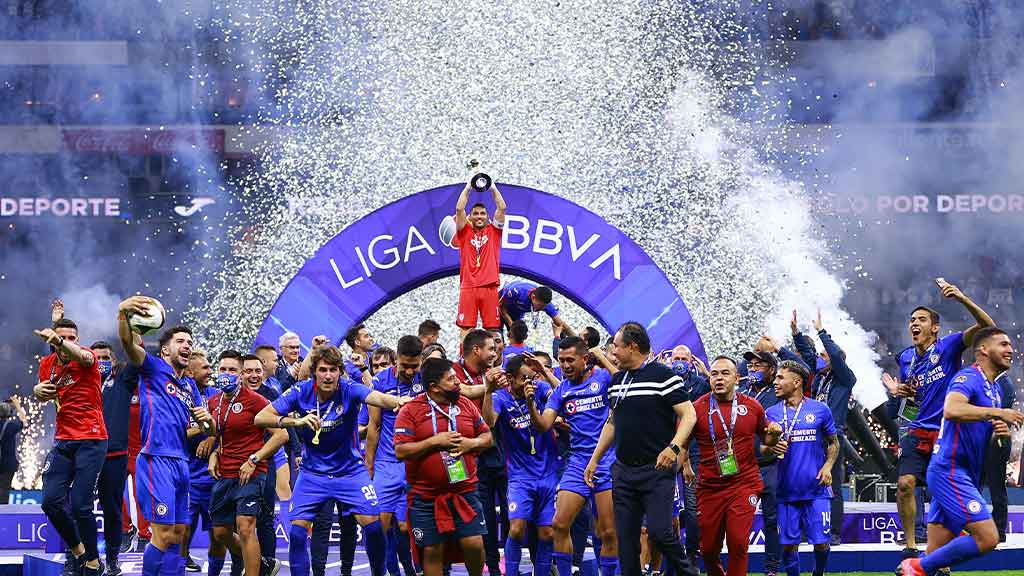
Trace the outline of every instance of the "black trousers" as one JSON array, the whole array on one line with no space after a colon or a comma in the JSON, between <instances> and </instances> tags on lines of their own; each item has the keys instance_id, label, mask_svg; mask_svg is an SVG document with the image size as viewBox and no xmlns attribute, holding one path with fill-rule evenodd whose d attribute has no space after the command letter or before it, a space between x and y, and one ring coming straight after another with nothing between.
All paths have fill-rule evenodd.
<instances>
[{"instance_id":1,"label":"black trousers","mask_svg":"<svg viewBox=\"0 0 1024 576\"><path fill-rule=\"evenodd\" d=\"M649 542L660 549L665 559L674 570L677 576L697 576L697 569L688 561L678 533L673 528L673 503L676 486L676 470L657 470L653 463L640 466L632 466L616 461L612 467L613 496L616 530L619 541L619 561L622 576L642 576L640 561L640 538L643 521L646 515Z\"/></svg>"},{"instance_id":2,"label":"black trousers","mask_svg":"<svg viewBox=\"0 0 1024 576\"><path fill-rule=\"evenodd\" d=\"M0 472L0 504L9 504L10 492L13 479L16 473L16 470L12 470L7 472Z\"/></svg>"},{"instance_id":3,"label":"black trousers","mask_svg":"<svg viewBox=\"0 0 1024 576\"><path fill-rule=\"evenodd\" d=\"M44 464L42 508L48 519L66 544L72 548L80 543L85 546L85 561L98 559L96 523L92 511L99 475L105 461L107 440L56 440Z\"/></svg>"},{"instance_id":4,"label":"black trousers","mask_svg":"<svg viewBox=\"0 0 1024 576\"><path fill-rule=\"evenodd\" d=\"M696 556L699 552L700 537L697 516L696 481L692 484L684 484L684 516L685 538L685 547L687 554L691 557ZM698 465L699 457L691 453L689 457L692 469L698 474Z\"/></svg>"},{"instance_id":5,"label":"black trousers","mask_svg":"<svg viewBox=\"0 0 1024 576\"><path fill-rule=\"evenodd\" d=\"M1002 448L992 439L989 448L988 457L985 463L985 474L993 508L993 518L1001 539L1005 539L1008 522L1008 499L1006 485L1006 470L1010 453L1010 439L1004 439Z\"/></svg>"},{"instance_id":6,"label":"black trousers","mask_svg":"<svg viewBox=\"0 0 1024 576\"><path fill-rule=\"evenodd\" d=\"M843 443L840 438L840 448L838 456L832 468L832 484L833 496L831 500L831 533L835 536L839 536L843 525L844 509L844 503L842 489L842 485L845 480L845 460L842 449Z\"/></svg>"},{"instance_id":7,"label":"black trousers","mask_svg":"<svg viewBox=\"0 0 1024 576\"><path fill-rule=\"evenodd\" d=\"M256 530L262 556L266 558L274 558L276 549L275 513L276 495L276 470L274 466L274 458L267 460L268 468L263 491L263 506L257 518Z\"/></svg>"},{"instance_id":8,"label":"black trousers","mask_svg":"<svg viewBox=\"0 0 1024 576\"><path fill-rule=\"evenodd\" d=\"M122 537L122 512L124 489L127 476L127 454L105 459L99 476L98 487L100 505L103 513L105 552L108 564L113 564L117 560Z\"/></svg>"},{"instance_id":9,"label":"black trousers","mask_svg":"<svg viewBox=\"0 0 1024 576\"><path fill-rule=\"evenodd\" d=\"M499 519L501 524L501 534L506 535L508 531L507 508L507 476L504 468L478 468L478 492L487 528L487 533L484 537L485 554L486 565L490 574L496 576L500 575L499 534ZM501 510L501 519L496 512L498 506Z\"/></svg>"},{"instance_id":10,"label":"black trousers","mask_svg":"<svg viewBox=\"0 0 1024 576\"><path fill-rule=\"evenodd\" d=\"M335 500L330 500L323 505L314 520L310 546L311 569L313 576L324 576L329 553L330 537L336 513L340 529L339 553L340 557L340 576L351 576L358 536L358 524L353 514L341 515L343 511Z\"/></svg>"}]
</instances>

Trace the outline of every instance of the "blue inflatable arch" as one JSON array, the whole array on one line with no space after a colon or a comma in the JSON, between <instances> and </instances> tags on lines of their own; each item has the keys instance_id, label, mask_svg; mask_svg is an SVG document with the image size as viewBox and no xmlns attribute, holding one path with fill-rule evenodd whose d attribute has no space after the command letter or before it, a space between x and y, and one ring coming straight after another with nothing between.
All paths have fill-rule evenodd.
<instances>
[{"instance_id":1,"label":"blue inflatable arch","mask_svg":"<svg viewBox=\"0 0 1024 576\"><path fill-rule=\"evenodd\" d=\"M683 300L663 272L635 242L599 216L563 198L527 187L504 184L500 186L508 206L502 241L501 271L547 285L579 305L611 332L625 321L638 321L647 326L655 351L685 343L700 358L707 358L699 334ZM257 344L275 344L285 331L295 331L307 341L316 334L326 334L337 342L347 328L368 318L383 305L431 281L459 274L459 253L444 242L443 226L452 213L463 184L453 184L416 193L384 206L351 224L321 247L300 269L277 299L256 338ZM471 203L482 201L493 211L490 194L472 194ZM456 311L450 311L453 324Z\"/></svg>"}]
</instances>

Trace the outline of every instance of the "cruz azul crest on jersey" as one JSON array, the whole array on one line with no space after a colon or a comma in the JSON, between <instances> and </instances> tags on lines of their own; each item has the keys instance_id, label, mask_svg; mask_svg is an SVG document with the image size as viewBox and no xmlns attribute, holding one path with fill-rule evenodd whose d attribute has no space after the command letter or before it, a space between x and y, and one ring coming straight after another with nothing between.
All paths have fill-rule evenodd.
<instances>
[{"instance_id":1,"label":"cruz azul crest on jersey","mask_svg":"<svg viewBox=\"0 0 1024 576\"><path fill-rule=\"evenodd\" d=\"M736 407L737 414L740 416L745 416L748 412L748 410L746 406L742 404L738 404Z\"/></svg>"}]
</instances>

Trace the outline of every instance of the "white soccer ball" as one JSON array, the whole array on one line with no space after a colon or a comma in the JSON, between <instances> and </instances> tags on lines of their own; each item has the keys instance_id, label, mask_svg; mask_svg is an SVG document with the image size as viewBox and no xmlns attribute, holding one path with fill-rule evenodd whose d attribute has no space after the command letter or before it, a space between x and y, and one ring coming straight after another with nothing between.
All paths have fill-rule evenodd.
<instances>
[{"instance_id":1,"label":"white soccer ball","mask_svg":"<svg viewBox=\"0 0 1024 576\"><path fill-rule=\"evenodd\" d=\"M128 320L130 328L135 332L141 335L145 335L158 330L163 326L166 318L166 313L164 308L160 302L154 299L152 304L149 305L146 314L132 314Z\"/></svg>"},{"instance_id":2,"label":"white soccer ball","mask_svg":"<svg viewBox=\"0 0 1024 576\"><path fill-rule=\"evenodd\" d=\"M438 231L439 239L444 245L454 249L459 249L452 244L457 231L455 220L453 215L447 215L440 223Z\"/></svg>"}]
</instances>

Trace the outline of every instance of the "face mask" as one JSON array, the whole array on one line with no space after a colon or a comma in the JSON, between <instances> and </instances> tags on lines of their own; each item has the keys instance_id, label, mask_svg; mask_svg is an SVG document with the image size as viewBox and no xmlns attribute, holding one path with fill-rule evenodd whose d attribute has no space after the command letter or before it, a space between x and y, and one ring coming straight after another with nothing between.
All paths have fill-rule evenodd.
<instances>
[{"instance_id":1,"label":"face mask","mask_svg":"<svg viewBox=\"0 0 1024 576\"><path fill-rule=\"evenodd\" d=\"M763 385L764 381L764 376L761 372L757 371L748 372L747 382L750 386L759 387Z\"/></svg>"},{"instance_id":2,"label":"face mask","mask_svg":"<svg viewBox=\"0 0 1024 576\"><path fill-rule=\"evenodd\" d=\"M100 360L98 363L99 371L104 379L108 378L112 371L112 360Z\"/></svg>"},{"instance_id":3,"label":"face mask","mask_svg":"<svg viewBox=\"0 0 1024 576\"><path fill-rule=\"evenodd\" d=\"M672 369L675 374L682 377L686 376L690 372L691 366L689 362L679 360L672 363Z\"/></svg>"},{"instance_id":4,"label":"face mask","mask_svg":"<svg viewBox=\"0 0 1024 576\"><path fill-rule=\"evenodd\" d=\"M227 373L221 373L216 376L214 383L214 386L218 389L229 395L233 395L238 389L239 384L237 375Z\"/></svg>"},{"instance_id":5,"label":"face mask","mask_svg":"<svg viewBox=\"0 0 1024 576\"><path fill-rule=\"evenodd\" d=\"M445 397L449 402L453 404L457 403L461 396L460 388L456 387L455 389L448 391L444 391L443 393Z\"/></svg>"}]
</instances>

